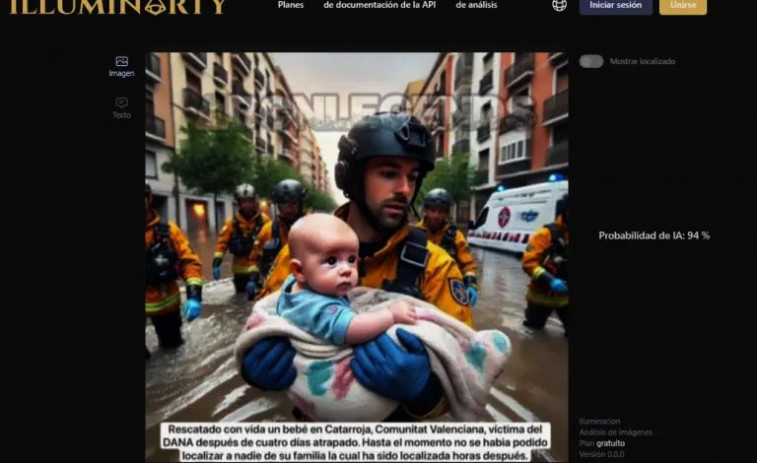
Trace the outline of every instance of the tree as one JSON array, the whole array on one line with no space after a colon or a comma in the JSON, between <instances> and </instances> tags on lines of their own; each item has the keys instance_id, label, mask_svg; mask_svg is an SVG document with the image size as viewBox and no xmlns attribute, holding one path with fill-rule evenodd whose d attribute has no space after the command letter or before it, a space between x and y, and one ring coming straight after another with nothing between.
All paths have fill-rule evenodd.
<instances>
[{"instance_id":1,"label":"tree","mask_svg":"<svg viewBox=\"0 0 757 463\"><path fill-rule=\"evenodd\" d=\"M470 196L474 181L476 171L475 167L469 165L469 153L465 152L454 152L449 158L437 163L435 169L428 174L424 181L420 192L417 197L415 202L416 208L420 209L423 204L423 199L429 191L435 188L443 188L448 191L456 203L462 200L467 200Z\"/></svg>"},{"instance_id":2,"label":"tree","mask_svg":"<svg viewBox=\"0 0 757 463\"><path fill-rule=\"evenodd\" d=\"M301 176L289 164L270 158L260 158L253 161L252 173L250 177L250 183L255 186L256 190L261 197L271 198L275 185L281 181L287 179L294 179L299 181L304 184Z\"/></svg>"},{"instance_id":3,"label":"tree","mask_svg":"<svg viewBox=\"0 0 757 463\"><path fill-rule=\"evenodd\" d=\"M315 212L323 212L330 213L334 211L338 206L335 200L329 195L321 191L315 189L312 185L307 184L308 192L305 203L305 207L310 209Z\"/></svg>"},{"instance_id":4,"label":"tree","mask_svg":"<svg viewBox=\"0 0 757 463\"><path fill-rule=\"evenodd\" d=\"M281 181L287 179L294 179L301 183L307 190L304 207L317 211L330 212L336 209L337 205L333 198L327 194L316 189L311 183L307 181L292 167L288 164L274 159L266 158L254 160L253 167L253 172L250 178L250 183L254 185L256 189L262 197L271 198L275 185Z\"/></svg>"},{"instance_id":5,"label":"tree","mask_svg":"<svg viewBox=\"0 0 757 463\"><path fill-rule=\"evenodd\" d=\"M178 175L187 188L203 195L212 193L214 197L214 205L218 194L233 193L236 186L251 175L253 164L253 144L245 137L246 129L239 121L232 119L223 125L211 128L201 128L192 122L181 129L187 138L169 162L163 164L162 169L166 172ZM216 233L220 225L216 223Z\"/></svg>"}]
</instances>

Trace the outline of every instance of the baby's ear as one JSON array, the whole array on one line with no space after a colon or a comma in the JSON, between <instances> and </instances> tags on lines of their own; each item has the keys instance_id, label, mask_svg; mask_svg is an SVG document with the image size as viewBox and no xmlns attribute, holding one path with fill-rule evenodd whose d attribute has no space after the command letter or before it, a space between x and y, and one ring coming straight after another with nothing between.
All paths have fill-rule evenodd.
<instances>
[{"instance_id":1,"label":"baby's ear","mask_svg":"<svg viewBox=\"0 0 757 463\"><path fill-rule=\"evenodd\" d=\"M305 277L302 271L302 262L298 259L291 259L290 264L290 269L293 275L294 275L298 282L305 282Z\"/></svg>"}]
</instances>

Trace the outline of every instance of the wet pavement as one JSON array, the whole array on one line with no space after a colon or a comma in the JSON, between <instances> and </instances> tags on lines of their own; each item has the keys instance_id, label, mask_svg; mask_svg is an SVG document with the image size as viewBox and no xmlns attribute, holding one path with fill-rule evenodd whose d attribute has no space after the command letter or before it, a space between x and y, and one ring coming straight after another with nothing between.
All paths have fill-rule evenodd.
<instances>
[{"instance_id":1,"label":"wet pavement","mask_svg":"<svg viewBox=\"0 0 757 463\"><path fill-rule=\"evenodd\" d=\"M233 357L233 345L252 307L243 294L236 295L231 281L230 256L226 257L222 270L222 279L214 283L210 265L213 253L213 242L204 236L190 240L204 263L203 313L201 318L182 327L185 344L175 351L163 351L158 348L155 334L151 324L146 327L147 345L153 356L146 364L146 462L178 461L178 450L160 450L160 423L164 421L188 422L291 421L291 403L284 393L261 393L248 386L237 373ZM473 247L479 266L480 296L474 314L474 329L498 329L507 334L512 343L512 355L490 393L486 420L505 422L542 421L552 423L552 449L534 454L534 461L568 461L568 345L559 321L552 315L544 331L532 333L521 327L525 305L526 275L522 272L519 260L511 255Z\"/></svg>"}]
</instances>

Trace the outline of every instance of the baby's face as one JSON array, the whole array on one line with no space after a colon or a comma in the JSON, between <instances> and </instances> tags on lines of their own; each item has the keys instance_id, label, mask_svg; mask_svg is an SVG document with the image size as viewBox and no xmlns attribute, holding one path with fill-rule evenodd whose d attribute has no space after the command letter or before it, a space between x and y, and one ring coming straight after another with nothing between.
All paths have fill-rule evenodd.
<instances>
[{"instance_id":1,"label":"baby's face","mask_svg":"<svg viewBox=\"0 0 757 463\"><path fill-rule=\"evenodd\" d=\"M356 286L358 279L358 251L359 243L355 240L347 238L321 237L314 240L313 245L302 260L302 272L306 279L307 285L313 290L319 293L334 296L342 296L348 293Z\"/></svg>"}]
</instances>

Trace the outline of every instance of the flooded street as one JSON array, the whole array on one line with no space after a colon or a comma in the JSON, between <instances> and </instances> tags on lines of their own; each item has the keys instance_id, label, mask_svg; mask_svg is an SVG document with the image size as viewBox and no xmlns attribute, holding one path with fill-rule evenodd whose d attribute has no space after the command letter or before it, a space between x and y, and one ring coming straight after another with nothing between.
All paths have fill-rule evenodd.
<instances>
[{"instance_id":1,"label":"flooded street","mask_svg":"<svg viewBox=\"0 0 757 463\"><path fill-rule=\"evenodd\" d=\"M233 345L251 309L251 305L244 294L236 295L231 281L230 256L225 257L221 281L213 282L211 268L214 240L199 236L191 241L202 260L206 284L203 290L203 314L199 320L182 326L185 345L173 352L159 350L152 325L146 327L147 346L153 354L146 364L146 461L178 461L178 450L160 450L160 423L164 421L188 422L247 421L292 421L291 413L292 405L283 393L260 393L245 384L237 372L233 357ZM552 449L534 456L534 461L568 461L568 343L558 319L551 317L544 332L530 333L521 327L525 305L524 296L528 279L520 266L520 261L513 256L472 247L479 265L480 296L474 315L474 329L499 329L510 337L513 351L503 373L498 379L490 394L487 420L508 422L543 421L552 423Z\"/></svg>"}]
</instances>

